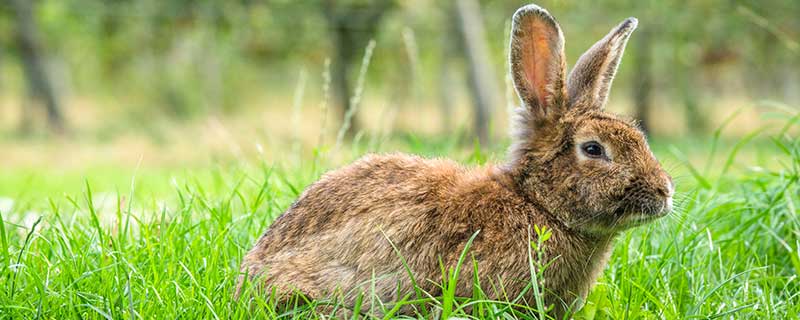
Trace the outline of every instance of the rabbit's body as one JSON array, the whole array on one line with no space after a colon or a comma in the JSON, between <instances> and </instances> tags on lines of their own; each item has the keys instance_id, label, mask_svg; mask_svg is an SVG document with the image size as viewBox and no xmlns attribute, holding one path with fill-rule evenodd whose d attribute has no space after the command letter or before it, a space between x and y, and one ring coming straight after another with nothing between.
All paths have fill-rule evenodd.
<instances>
[{"instance_id":1,"label":"rabbit's body","mask_svg":"<svg viewBox=\"0 0 800 320\"><path fill-rule=\"evenodd\" d=\"M477 233L459 277L456 296L471 296L476 277L489 298L513 300L522 294L521 304L533 305L533 291L524 289L531 284L531 241L537 241L534 226L551 228L553 236L544 244L542 257L536 256L536 266L545 265L543 280L545 304L554 305L558 319L584 299L607 261L615 236L621 231L662 217L671 211L674 186L650 150L644 135L633 123L602 111L626 43L637 22L632 18L626 19L592 47L578 61L567 78L563 47L563 35L556 21L545 10L531 4L518 10L513 19L510 61L513 83L523 105L516 109L513 139L509 160L502 165L468 169L448 160L429 160L407 155L369 156L327 175L306 189L297 201L272 225L243 260L241 272L284 295L296 291L315 299L342 294L350 305L358 294L375 294L387 304L414 293L409 270L420 289L435 297L441 293L442 272L455 266L470 237ZM477 263L478 275L473 275L473 259Z\"/></svg>"},{"instance_id":2,"label":"rabbit's body","mask_svg":"<svg viewBox=\"0 0 800 320\"><path fill-rule=\"evenodd\" d=\"M585 296L602 267L611 247L611 236L596 237L572 232L538 205L527 200L518 190L512 177L501 167L466 168L449 160L435 160L400 154L387 155L369 155L348 166L329 173L308 188L292 206L275 222L243 262L243 272L268 275L265 280L268 285L288 292L297 291L312 297L325 297L333 295L360 291L373 292L384 301L393 301L413 291L410 279L393 245L399 250L420 287L434 296L441 294L441 288L437 287L442 275L439 259L448 267L454 267L469 238L478 231L469 251L469 259L462 269L457 296L471 296L473 279L472 257L478 264L479 275L491 275L492 279L481 279L484 284L502 279L507 293L520 293L530 282L529 241L535 241L531 226L547 226L554 232L546 248L546 260L558 257L546 271L544 282L552 293ZM522 297L532 304L532 295Z\"/></svg>"}]
</instances>

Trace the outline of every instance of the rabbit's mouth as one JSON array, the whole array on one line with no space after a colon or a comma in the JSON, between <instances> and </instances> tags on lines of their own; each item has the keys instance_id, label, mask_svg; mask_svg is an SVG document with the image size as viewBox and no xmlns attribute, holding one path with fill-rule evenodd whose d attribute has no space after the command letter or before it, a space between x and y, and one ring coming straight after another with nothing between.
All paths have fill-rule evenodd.
<instances>
[{"instance_id":1,"label":"rabbit's mouth","mask_svg":"<svg viewBox=\"0 0 800 320\"><path fill-rule=\"evenodd\" d=\"M651 205L629 206L621 206L614 211L613 212L614 216L621 217L631 215L637 215L651 216L657 218L662 216L668 214L670 210L668 204L662 204L658 205Z\"/></svg>"},{"instance_id":2,"label":"rabbit's mouth","mask_svg":"<svg viewBox=\"0 0 800 320\"><path fill-rule=\"evenodd\" d=\"M651 200L649 201L642 201L628 202L621 205L613 212L614 216L621 221L627 222L633 225L641 225L665 216L671 211L671 203L670 199L660 201L656 199L641 199L644 200Z\"/></svg>"},{"instance_id":3,"label":"rabbit's mouth","mask_svg":"<svg viewBox=\"0 0 800 320\"><path fill-rule=\"evenodd\" d=\"M667 212L662 212L655 214L649 214L643 213L631 214L626 218L631 224L636 225L640 225L645 224L658 219L666 215L668 213Z\"/></svg>"}]
</instances>

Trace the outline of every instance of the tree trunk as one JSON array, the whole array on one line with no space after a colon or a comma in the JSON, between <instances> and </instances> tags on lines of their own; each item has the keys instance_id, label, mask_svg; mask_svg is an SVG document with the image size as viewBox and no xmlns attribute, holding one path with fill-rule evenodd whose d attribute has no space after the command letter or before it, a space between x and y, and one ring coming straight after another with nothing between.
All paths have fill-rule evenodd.
<instances>
[{"instance_id":1,"label":"tree trunk","mask_svg":"<svg viewBox=\"0 0 800 320\"><path fill-rule=\"evenodd\" d=\"M443 132L451 132L453 125L452 121L454 106L454 102L456 98L455 92L455 78L453 75L454 70L452 61L452 57L457 56L457 53L453 45L452 41L449 41L448 37L444 36L442 40L441 61L439 66L438 75L439 103L442 120L441 124Z\"/></svg>"},{"instance_id":2,"label":"tree trunk","mask_svg":"<svg viewBox=\"0 0 800 320\"><path fill-rule=\"evenodd\" d=\"M37 98L43 105L45 109L49 126L54 132L63 133L65 128L64 121L61 111L60 104L55 94L51 81L48 76L43 59L41 45L39 41L37 29L33 14L32 1L28 0L11 0L12 5L16 15L16 23L17 29L16 35L20 50L23 67L31 94Z\"/></svg>"},{"instance_id":3,"label":"tree trunk","mask_svg":"<svg viewBox=\"0 0 800 320\"><path fill-rule=\"evenodd\" d=\"M350 108L351 85L349 80L351 68L360 57L367 44L375 35L382 19L388 11L395 3L391 0L386 0L370 2L366 4L356 4L332 0L326 0L322 7L331 35L334 51L332 65L332 77L337 113L342 121ZM358 126L357 115L353 114L351 120L350 125L345 132L346 136L351 138L359 130Z\"/></svg>"},{"instance_id":4,"label":"tree trunk","mask_svg":"<svg viewBox=\"0 0 800 320\"><path fill-rule=\"evenodd\" d=\"M439 106L442 118L441 124L443 132L451 132L454 126L453 119L453 114L455 107L457 85L456 85L458 77L456 77L457 67L456 60L463 56L461 40L452 36L458 34L458 22L452 13L455 9L451 3L445 3L441 10L445 11L442 27L443 30L439 36L440 46L440 60L437 78L438 86L438 90Z\"/></svg>"},{"instance_id":5,"label":"tree trunk","mask_svg":"<svg viewBox=\"0 0 800 320\"><path fill-rule=\"evenodd\" d=\"M334 54L332 66L332 85L334 89L334 97L335 101L334 106L337 111L336 113L340 122L344 120L346 114L349 107L351 89L348 75L352 58L351 47L354 46L351 42L345 31L340 28L334 28L333 33L333 38ZM345 133L348 138L352 137L354 133L358 131L358 123L356 115L353 115L350 126Z\"/></svg>"},{"instance_id":6,"label":"tree trunk","mask_svg":"<svg viewBox=\"0 0 800 320\"><path fill-rule=\"evenodd\" d=\"M494 69L490 63L491 59L487 45L483 21L481 16L479 4L476 0L457 0L455 4L457 20L457 27L466 55L468 66L468 78L474 109L474 129L481 143L485 145L489 144L490 140L489 126L490 126L492 106L496 104L498 91Z\"/></svg>"},{"instance_id":7,"label":"tree trunk","mask_svg":"<svg viewBox=\"0 0 800 320\"><path fill-rule=\"evenodd\" d=\"M637 45L634 52L634 78L632 92L636 118L639 119L641 128L646 134L650 134L650 112L652 104L652 89L653 83L651 37L649 30L641 30L635 42Z\"/></svg>"}]
</instances>

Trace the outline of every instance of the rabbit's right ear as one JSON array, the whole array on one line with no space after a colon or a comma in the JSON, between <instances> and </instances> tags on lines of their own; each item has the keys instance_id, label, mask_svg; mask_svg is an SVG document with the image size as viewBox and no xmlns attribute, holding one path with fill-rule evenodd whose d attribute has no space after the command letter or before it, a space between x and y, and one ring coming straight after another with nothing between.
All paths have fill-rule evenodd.
<instances>
[{"instance_id":1,"label":"rabbit's right ear","mask_svg":"<svg viewBox=\"0 0 800 320\"><path fill-rule=\"evenodd\" d=\"M517 10L513 17L510 46L510 66L513 82L520 98L526 107L539 117L561 111L566 96L565 87L565 75L564 38L561 29L555 20L546 10L534 5L527 5Z\"/></svg>"},{"instance_id":2,"label":"rabbit's right ear","mask_svg":"<svg viewBox=\"0 0 800 320\"><path fill-rule=\"evenodd\" d=\"M606 104L612 82L623 55L628 39L636 28L639 20L632 17L625 20L616 27L605 37L599 41L580 57L569 76L568 85L569 101L572 107L601 110Z\"/></svg>"}]
</instances>

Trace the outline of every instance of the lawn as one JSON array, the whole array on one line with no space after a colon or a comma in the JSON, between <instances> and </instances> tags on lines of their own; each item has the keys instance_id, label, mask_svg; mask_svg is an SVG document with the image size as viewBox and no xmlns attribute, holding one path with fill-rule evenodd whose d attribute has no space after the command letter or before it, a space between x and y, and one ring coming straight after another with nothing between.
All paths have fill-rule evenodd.
<instances>
[{"instance_id":1,"label":"lawn","mask_svg":"<svg viewBox=\"0 0 800 320\"><path fill-rule=\"evenodd\" d=\"M370 150L398 149L430 156L449 156L471 165L502 159L503 145L488 151L447 142L406 137L391 147L347 146L346 152L323 148L303 156L286 156L282 162L250 156L186 168L136 166L94 166L74 171L42 167L5 170L0 174L0 318L88 319L153 318L320 318L318 305L336 305L336 301L318 300L301 306L276 308L269 297L258 297L249 304L231 299L241 258L269 224L289 206L303 188L327 170L347 161L333 161L328 158L352 159ZM679 192L675 212L659 222L620 234L608 267L576 319L663 319L712 318L739 319L797 319L800 312L800 223L797 208L800 203L800 142L788 132L776 132L731 140L709 138L675 141L654 139L654 151L676 178ZM530 319L540 312L539 306L517 306L512 296L504 301L487 301L478 291L473 297L433 296L408 297L403 303L418 304L421 318L448 316L467 318ZM394 309L388 305L362 312L392 316ZM345 155L333 158L334 151ZM471 267L467 258L463 267Z\"/></svg>"}]
</instances>

